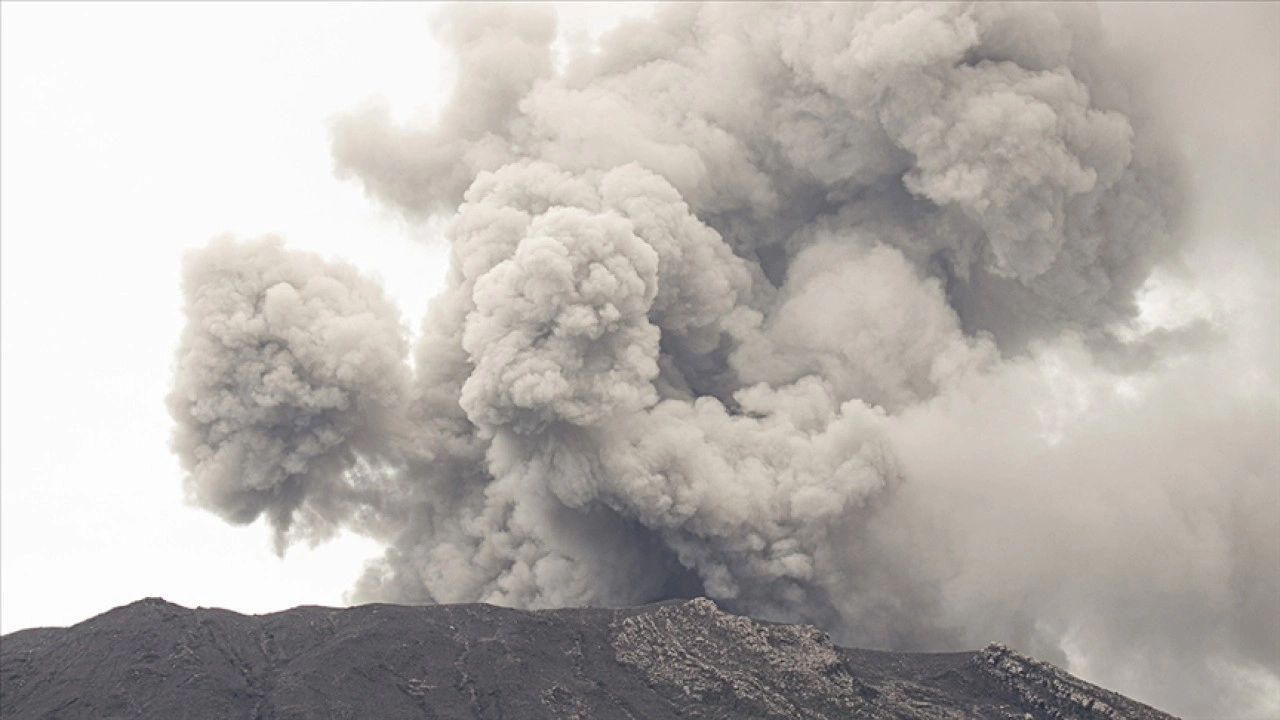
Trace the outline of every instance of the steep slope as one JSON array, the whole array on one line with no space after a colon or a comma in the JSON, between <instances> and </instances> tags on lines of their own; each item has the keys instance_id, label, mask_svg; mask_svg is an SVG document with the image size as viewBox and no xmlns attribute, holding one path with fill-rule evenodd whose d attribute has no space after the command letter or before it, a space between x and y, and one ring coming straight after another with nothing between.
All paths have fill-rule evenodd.
<instances>
[{"instance_id":1,"label":"steep slope","mask_svg":"<svg viewBox=\"0 0 1280 720\"><path fill-rule=\"evenodd\" d=\"M1171 716L1091 685L997 644L976 653L906 654L839 648L814 627L760 622L722 612L706 599L622 609L570 609L529 612L482 605L415 607L375 604L345 609L303 607L263 616L246 616L218 609L191 609L148 598L68 628L23 630L0 638L0 716L7 718L122 718L291 720L305 718L805 718L1002 719L1053 718L1166 720Z\"/></svg>"}]
</instances>

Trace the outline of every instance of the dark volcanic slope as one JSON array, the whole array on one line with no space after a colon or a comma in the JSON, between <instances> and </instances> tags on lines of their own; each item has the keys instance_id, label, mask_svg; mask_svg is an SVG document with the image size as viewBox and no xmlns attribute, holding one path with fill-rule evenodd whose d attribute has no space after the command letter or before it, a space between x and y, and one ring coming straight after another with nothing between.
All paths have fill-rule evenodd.
<instances>
[{"instance_id":1,"label":"dark volcanic slope","mask_svg":"<svg viewBox=\"0 0 1280 720\"><path fill-rule=\"evenodd\" d=\"M620 610L582 609L527 612L482 605L418 607L371 605L345 609L304 607L264 616L246 616L222 610L191 609L148 598L68 628L24 630L0 638L0 716L7 718L126 718L279 720L309 718L881 718L1104 718L1167 719L1171 716L1083 682L996 644L976 653L917 655L843 649L813 627L765 623L724 613L706 599Z\"/></svg>"}]
</instances>

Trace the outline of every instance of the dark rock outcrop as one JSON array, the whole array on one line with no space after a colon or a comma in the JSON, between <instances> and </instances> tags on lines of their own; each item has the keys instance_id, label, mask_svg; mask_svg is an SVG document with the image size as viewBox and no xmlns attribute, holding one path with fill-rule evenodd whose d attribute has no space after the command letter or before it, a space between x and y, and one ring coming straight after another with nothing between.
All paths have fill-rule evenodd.
<instances>
[{"instance_id":1,"label":"dark rock outcrop","mask_svg":"<svg viewBox=\"0 0 1280 720\"><path fill-rule=\"evenodd\" d=\"M1079 680L1054 667L995 644L977 653L907 654L839 648L815 627L761 622L725 613L705 598L626 609L570 609L530 612L480 605L418 607L369 605L345 609L304 607L262 616L246 616L218 609L190 609L148 598L71 627L24 630L0 638L0 718L112 718L292 720L306 718L582 718L795 718L996 719L1167 720L1171 716Z\"/></svg>"}]
</instances>

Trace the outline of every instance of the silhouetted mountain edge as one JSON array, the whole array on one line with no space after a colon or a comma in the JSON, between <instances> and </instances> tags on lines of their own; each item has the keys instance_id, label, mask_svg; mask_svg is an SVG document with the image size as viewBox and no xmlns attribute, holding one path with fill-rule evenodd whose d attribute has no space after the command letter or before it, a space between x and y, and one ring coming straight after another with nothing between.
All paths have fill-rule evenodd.
<instances>
[{"instance_id":1,"label":"silhouetted mountain edge","mask_svg":"<svg viewBox=\"0 0 1280 720\"><path fill-rule=\"evenodd\" d=\"M430 606L368 605L341 609L309 606L254 617L219 609L191 609L149 597L70 627L21 630L0 638L0 718L122 718L291 720L305 718L554 718L558 719L761 718L1030 719L1167 720L1172 716L1089 683L995 643L977 652L927 654L856 650L835 646L826 634L810 626L768 623L726 613L704 598L621 609L588 608L524 611L479 604Z\"/></svg>"}]
</instances>

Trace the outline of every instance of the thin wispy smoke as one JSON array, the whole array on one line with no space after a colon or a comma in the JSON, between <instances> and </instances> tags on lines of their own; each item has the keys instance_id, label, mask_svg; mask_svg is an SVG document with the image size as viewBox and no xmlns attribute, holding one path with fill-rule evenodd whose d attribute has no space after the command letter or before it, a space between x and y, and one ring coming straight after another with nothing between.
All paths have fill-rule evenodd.
<instances>
[{"instance_id":1,"label":"thin wispy smoke","mask_svg":"<svg viewBox=\"0 0 1280 720\"><path fill-rule=\"evenodd\" d=\"M456 92L433 121L400 126L377 104L346 114L332 126L335 170L413 221L444 215L453 252L446 290L430 306L410 368L404 327L378 285L350 267L284 249L280 242L219 240L187 261L188 324L170 402L191 497L233 523L268 518L281 546L351 528L388 545L357 584L353 599L422 602L483 601L523 607L631 604L702 593L741 613L820 625L845 644L942 651L1001 639L1177 713L1263 713L1280 684L1280 401L1273 354L1274 268L1250 271L1261 302L1223 301L1221 276L1198 274L1187 258L1215 257L1199 235L1212 225L1180 147L1184 131L1146 51L1115 42L1093 6L951 5L665 5L647 20L628 21L556 70L554 17L541 6L452 7L438 16L436 36L458 56ZM1156 318L1179 292L1200 293L1206 309ZM1265 6L1255 21L1280 24Z\"/></svg>"}]
</instances>

